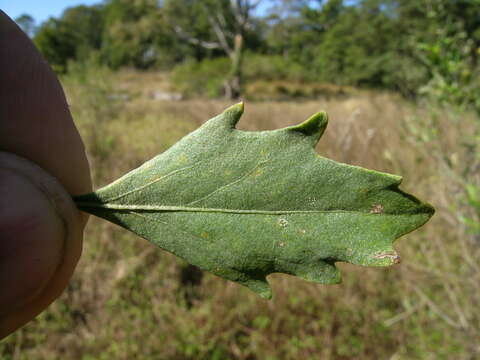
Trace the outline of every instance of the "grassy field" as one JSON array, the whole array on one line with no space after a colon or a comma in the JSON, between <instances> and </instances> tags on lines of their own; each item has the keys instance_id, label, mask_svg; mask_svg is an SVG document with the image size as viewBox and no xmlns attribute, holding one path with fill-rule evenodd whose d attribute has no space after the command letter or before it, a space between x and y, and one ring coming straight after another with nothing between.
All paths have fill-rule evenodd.
<instances>
[{"instance_id":1,"label":"grassy field","mask_svg":"<svg viewBox=\"0 0 480 360\"><path fill-rule=\"evenodd\" d=\"M187 266L184 262L115 226L92 218L86 231L84 254L73 279L62 297L33 322L0 343L0 358L5 360L108 359L242 359L246 360L335 359L480 359L480 236L468 230L461 218L474 212L465 200L464 182L478 180L478 149L470 136L478 131L479 121L472 115L460 115L424 105L410 104L393 94L349 91L348 95L291 101L248 101L239 127L246 130L272 129L298 123L322 108L329 113L330 124L317 149L322 155L336 160L404 176L403 189L434 205L438 212L427 225L397 242L396 247L402 258L401 264L385 269L339 264L343 274L343 284L324 287L284 275L274 275L269 278L274 292L273 300L265 301L242 287ZM222 100L187 99L180 101L155 101L155 92L171 90L165 74L125 72L114 74L99 69L66 77L64 83L75 119L86 144L96 187L104 185L159 153L231 104Z\"/></svg>"}]
</instances>

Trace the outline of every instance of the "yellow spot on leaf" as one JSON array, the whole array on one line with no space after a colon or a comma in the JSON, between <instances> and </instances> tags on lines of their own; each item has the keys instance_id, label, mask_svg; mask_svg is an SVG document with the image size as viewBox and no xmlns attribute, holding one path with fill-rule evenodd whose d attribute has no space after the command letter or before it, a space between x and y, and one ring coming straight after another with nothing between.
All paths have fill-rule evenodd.
<instances>
[{"instance_id":1,"label":"yellow spot on leaf","mask_svg":"<svg viewBox=\"0 0 480 360\"><path fill-rule=\"evenodd\" d=\"M186 155L185 154L181 154L178 158L177 162L180 164L184 164L188 162L188 159Z\"/></svg>"},{"instance_id":2,"label":"yellow spot on leaf","mask_svg":"<svg viewBox=\"0 0 480 360\"><path fill-rule=\"evenodd\" d=\"M253 176L259 176L264 173L263 172L261 169L257 169L253 174Z\"/></svg>"}]
</instances>

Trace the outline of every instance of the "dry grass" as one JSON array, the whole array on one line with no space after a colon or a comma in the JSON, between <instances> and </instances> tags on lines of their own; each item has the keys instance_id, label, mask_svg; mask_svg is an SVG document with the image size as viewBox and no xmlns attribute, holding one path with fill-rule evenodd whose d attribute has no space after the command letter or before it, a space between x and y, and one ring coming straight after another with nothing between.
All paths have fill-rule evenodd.
<instances>
[{"instance_id":1,"label":"dry grass","mask_svg":"<svg viewBox=\"0 0 480 360\"><path fill-rule=\"evenodd\" d=\"M437 215L423 228L397 242L397 249L403 259L402 264L386 269L374 269L342 264L343 284L333 286L321 286L284 275L274 275L269 278L274 291L274 299L266 302L244 288L206 273L200 286L189 288L180 282L183 262L119 228L93 218L87 229L84 254L71 284L63 296L37 319L0 344L2 359L222 359L474 359L480 357L480 273L478 245L459 220L458 214L462 211L462 166L471 154L461 144L478 123L473 117L457 121L450 115L412 106L394 95L381 93L361 93L354 97L293 102L249 102L239 127L248 130L271 129L298 123L322 108L330 114L330 124L317 149L331 159L404 175L403 189L431 202L437 209ZM65 83L73 111L86 142L97 187L104 185L168 147L230 104L221 100L155 101L148 95L149 91L169 89L163 74L139 74L130 72L119 75L100 73L81 83L70 77ZM128 99L111 99L111 91L129 94Z\"/></svg>"}]
</instances>

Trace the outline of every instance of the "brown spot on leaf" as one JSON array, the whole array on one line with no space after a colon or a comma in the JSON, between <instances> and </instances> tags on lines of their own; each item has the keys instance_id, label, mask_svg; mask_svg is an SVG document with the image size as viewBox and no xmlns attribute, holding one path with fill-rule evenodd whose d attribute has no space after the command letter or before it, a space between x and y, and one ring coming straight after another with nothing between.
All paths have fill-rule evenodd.
<instances>
[{"instance_id":1,"label":"brown spot on leaf","mask_svg":"<svg viewBox=\"0 0 480 360\"><path fill-rule=\"evenodd\" d=\"M379 204L374 204L371 209L370 212L372 214L379 214L383 213L384 209L383 205Z\"/></svg>"},{"instance_id":2,"label":"brown spot on leaf","mask_svg":"<svg viewBox=\"0 0 480 360\"><path fill-rule=\"evenodd\" d=\"M380 259L388 258L391 259L394 264L396 264L400 263L401 260L399 255L398 254L394 252L389 252L391 253L380 253L374 256L375 258Z\"/></svg>"}]
</instances>

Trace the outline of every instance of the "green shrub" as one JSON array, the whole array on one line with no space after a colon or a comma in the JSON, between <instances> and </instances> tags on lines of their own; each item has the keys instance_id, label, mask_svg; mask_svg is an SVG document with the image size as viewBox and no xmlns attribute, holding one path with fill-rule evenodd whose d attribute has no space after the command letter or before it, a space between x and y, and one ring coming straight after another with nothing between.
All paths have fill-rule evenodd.
<instances>
[{"instance_id":1,"label":"green shrub","mask_svg":"<svg viewBox=\"0 0 480 360\"><path fill-rule=\"evenodd\" d=\"M199 62L190 60L174 68L172 74L172 81L177 91L181 92L187 96L192 96L196 95L205 96L212 98L218 97L222 95L224 90L224 82L230 70L230 60L225 57L221 57L222 58L209 59Z\"/></svg>"},{"instance_id":2,"label":"green shrub","mask_svg":"<svg viewBox=\"0 0 480 360\"><path fill-rule=\"evenodd\" d=\"M264 97L270 98L283 97L293 97L304 96L303 91L297 91L301 84L312 80L307 69L299 64L278 55L263 55L247 53L243 61L243 86L248 87L250 83L260 82L265 83L273 81L290 82L294 82L297 84L296 89L293 90L289 87L283 90L277 86L272 89L268 89ZM230 71L230 59L226 57L207 59L200 62L191 60L175 67L172 74L172 80L176 89L187 96L193 96L197 95L215 98L223 95L224 91L224 83Z\"/></svg>"},{"instance_id":3,"label":"green shrub","mask_svg":"<svg viewBox=\"0 0 480 360\"><path fill-rule=\"evenodd\" d=\"M263 55L250 53L245 56L243 72L246 81L259 80L267 80L265 81L278 80L307 81L310 79L308 70L300 64L279 55Z\"/></svg>"}]
</instances>

